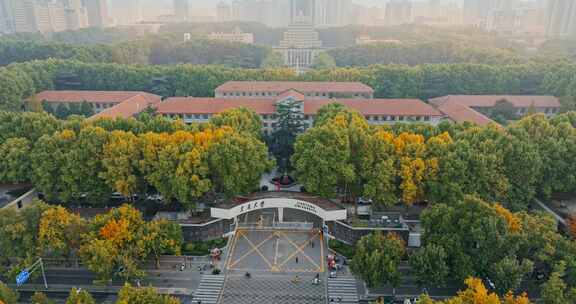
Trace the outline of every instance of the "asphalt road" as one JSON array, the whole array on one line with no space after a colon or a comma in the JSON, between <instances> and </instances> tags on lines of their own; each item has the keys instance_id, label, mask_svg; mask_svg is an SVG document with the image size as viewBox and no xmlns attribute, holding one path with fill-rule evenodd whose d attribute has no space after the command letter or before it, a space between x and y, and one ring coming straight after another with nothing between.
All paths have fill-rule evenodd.
<instances>
[{"instance_id":1,"label":"asphalt road","mask_svg":"<svg viewBox=\"0 0 576 304\"><path fill-rule=\"evenodd\" d=\"M90 290L99 303L113 303L115 297L114 293L123 286L124 282L120 280L115 280L109 285L105 287L98 286L94 286L93 282L97 277L90 271L85 269L63 268L50 268L46 270L46 275L49 288L48 292L44 290L43 281L41 277L31 280L18 289L21 295L21 303L28 303L27 299L32 295L34 290L42 291L48 294L49 297L61 302L66 298L70 289L74 287ZM147 272L147 276L141 280L141 286L152 286L161 289L163 293L177 294L181 298L185 300L195 291L199 284L202 274L197 268L182 271L174 270L151 270Z\"/></svg>"}]
</instances>

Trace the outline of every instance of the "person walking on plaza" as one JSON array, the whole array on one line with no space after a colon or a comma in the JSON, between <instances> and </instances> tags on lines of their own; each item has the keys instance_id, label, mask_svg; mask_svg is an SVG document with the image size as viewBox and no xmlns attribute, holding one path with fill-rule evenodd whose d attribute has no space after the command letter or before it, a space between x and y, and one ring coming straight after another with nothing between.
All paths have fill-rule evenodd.
<instances>
[{"instance_id":1,"label":"person walking on plaza","mask_svg":"<svg viewBox=\"0 0 576 304\"><path fill-rule=\"evenodd\" d=\"M296 256L295 261L297 265L299 261L299 260L298 256Z\"/></svg>"}]
</instances>

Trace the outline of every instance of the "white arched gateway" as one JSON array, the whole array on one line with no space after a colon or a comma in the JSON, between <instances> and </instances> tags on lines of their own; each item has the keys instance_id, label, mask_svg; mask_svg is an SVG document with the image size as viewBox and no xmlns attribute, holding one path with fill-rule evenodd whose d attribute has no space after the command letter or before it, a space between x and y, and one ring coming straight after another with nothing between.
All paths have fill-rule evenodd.
<instances>
[{"instance_id":1,"label":"white arched gateway","mask_svg":"<svg viewBox=\"0 0 576 304\"><path fill-rule=\"evenodd\" d=\"M307 197L303 195L300 197L293 197L296 195L284 195L287 197L283 197L282 193L278 193L275 197L270 197L272 193L267 193L266 197L259 198L258 196L250 198L251 200L226 206L211 208L211 216L215 218L226 219L234 219L234 222L241 215L254 211L273 208L278 209L278 220L281 224L284 219L284 208L299 210L315 215L320 218L325 222L330 221L345 220L347 216L346 209L339 207L332 203L315 201L312 197Z\"/></svg>"}]
</instances>

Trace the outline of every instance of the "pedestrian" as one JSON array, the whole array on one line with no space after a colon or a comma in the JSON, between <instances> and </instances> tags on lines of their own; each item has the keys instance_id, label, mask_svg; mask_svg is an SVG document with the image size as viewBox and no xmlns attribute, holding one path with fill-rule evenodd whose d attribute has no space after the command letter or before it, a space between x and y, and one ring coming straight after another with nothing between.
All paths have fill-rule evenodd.
<instances>
[{"instance_id":1,"label":"pedestrian","mask_svg":"<svg viewBox=\"0 0 576 304\"><path fill-rule=\"evenodd\" d=\"M299 261L299 260L298 256L296 256L295 261L297 265Z\"/></svg>"}]
</instances>

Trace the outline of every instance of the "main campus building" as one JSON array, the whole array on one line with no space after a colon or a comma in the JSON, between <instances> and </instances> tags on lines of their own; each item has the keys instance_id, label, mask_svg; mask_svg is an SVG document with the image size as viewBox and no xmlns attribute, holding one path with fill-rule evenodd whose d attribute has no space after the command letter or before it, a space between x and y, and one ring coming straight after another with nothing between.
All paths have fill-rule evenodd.
<instances>
[{"instance_id":1,"label":"main campus building","mask_svg":"<svg viewBox=\"0 0 576 304\"><path fill-rule=\"evenodd\" d=\"M88 91L45 91L37 94L35 98L54 109L61 104L80 103L87 102L96 114L91 119L104 118L131 117L149 108L154 109L157 114L172 119L180 119L187 123L206 123L213 116L229 109L243 107L252 110L262 117L264 132L270 133L277 124L277 105L287 102L297 102L297 108L304 120L305 127L311 127L319 109L330 103L339 103L362 114L370 124L377 125L400 123L422 123L435 125L444 120L455 122L469 122L484 126L493 122L486 114L500 102L506 102L513 106L517 115L522 116L530 111L544 113L549 116L559 113L561 105L557 98L552 96L469 95L453 95L434 98L426 102L419 99L382 99L374 98L374 90L367 85L357 82L303 82L251 81L230 81L216 88L214 97L170 97L163 100L160 96L144 92Z\"/></svg>"}]
</instances>

